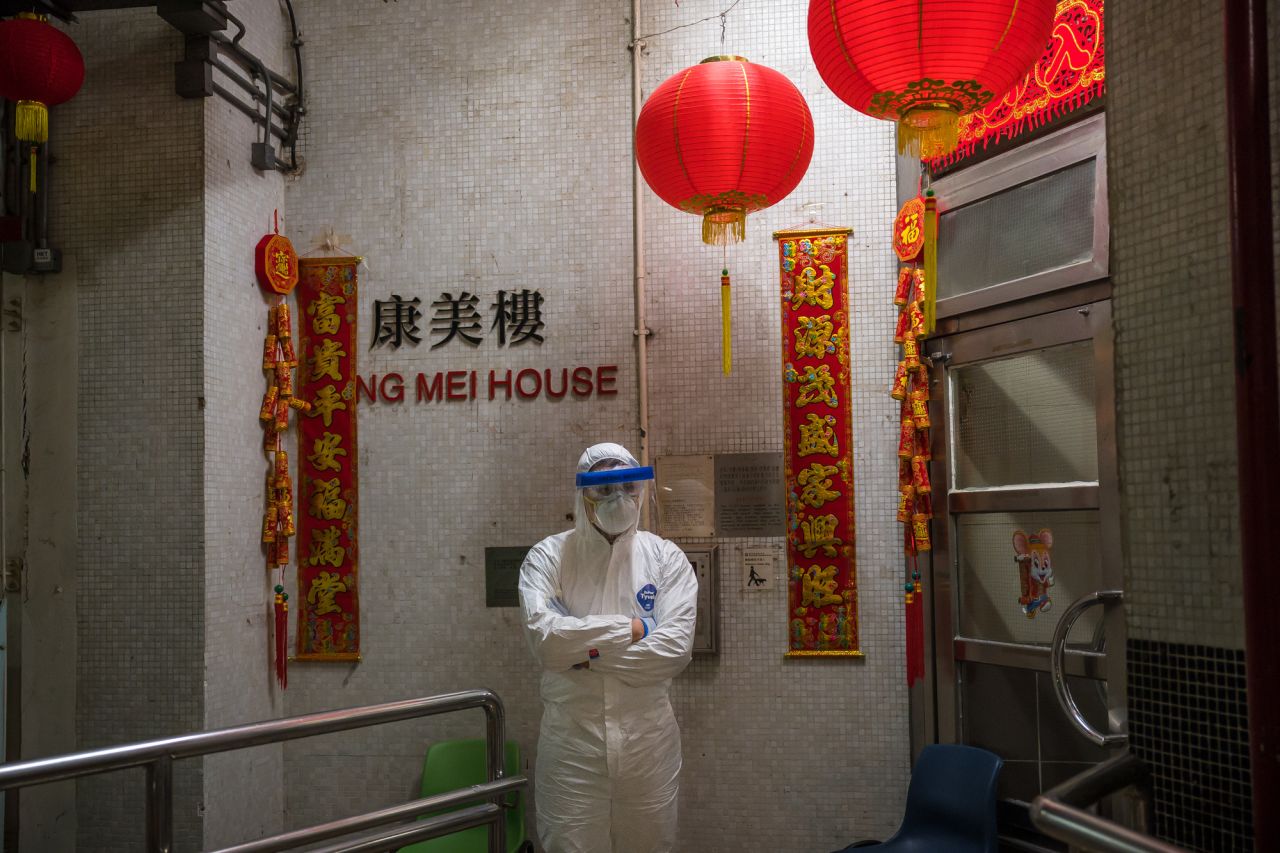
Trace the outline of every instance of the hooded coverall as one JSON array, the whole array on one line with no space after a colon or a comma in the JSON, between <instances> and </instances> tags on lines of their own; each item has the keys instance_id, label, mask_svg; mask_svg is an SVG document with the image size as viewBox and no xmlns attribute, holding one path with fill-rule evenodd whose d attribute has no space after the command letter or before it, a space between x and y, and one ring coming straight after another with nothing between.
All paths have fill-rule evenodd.
<instances>
[{"instance_id":1,"label":"hooded coverall","mask_svg":"<svg viewBox=\"0 0 1280 853\"><path fill-rule=\"evenodd\" d=\"M688 560L678 546L653 534L636 531L636 521L611 544L588 519L583 494L577 490L574 529L546 538L531 549L521 569L519 588L529 643L543 670L540 689L544 704L535 775L538 834L548 853L669 853L674 850L681 749L679 731L668 697L669 681L689 664L696 613L697 580ZM634 467L636 460L620 445L606 444L589 448L579 461L578 472L588 471L606 459ZM632 644L632 618L653 617L657 626L642 639Z\"/></svg>"}]
</instances>

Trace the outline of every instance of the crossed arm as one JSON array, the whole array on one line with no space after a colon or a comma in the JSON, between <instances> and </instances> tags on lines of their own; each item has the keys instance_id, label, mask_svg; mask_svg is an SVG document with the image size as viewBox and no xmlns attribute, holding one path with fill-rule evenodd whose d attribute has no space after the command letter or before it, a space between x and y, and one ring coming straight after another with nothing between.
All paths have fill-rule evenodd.
<instances>
[{"instance_id":1,"label":"crossed arm","mask_svg":"<svg viewBox=\"0 0 1280 853\"><path fill-rule=\"evenodd\" d=\"M660 567L662 583L654 609L652 631L639 619L622 615L570 616L557 596L558 584L544 568L545 560L527 561L521 572L520 595L527 628L535 654L546 670L563 671L589 663L592 669L613 674L632 686L659 682L680 672L689 663L696 612L697 581L690 565L680 550L669 543L664 549Z\"/></svg>"}]
</instances>

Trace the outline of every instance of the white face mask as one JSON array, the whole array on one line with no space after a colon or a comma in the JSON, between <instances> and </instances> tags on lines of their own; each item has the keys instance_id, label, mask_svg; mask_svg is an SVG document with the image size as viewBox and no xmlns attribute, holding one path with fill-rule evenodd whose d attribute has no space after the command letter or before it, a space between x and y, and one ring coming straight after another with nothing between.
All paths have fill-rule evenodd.
<instances>
[{"instance_id":1,"label":"white face mask","mask_svg":"<svg viewBox=\"0 0 1280 853\"><path fill-rule=\"evenodd\" d=\"M621 492L597 503L589 504L596 526L607 535L616 536L625 532L638 522L639 514L639 501L634 497Z\"/></svg>"}]
</instances>

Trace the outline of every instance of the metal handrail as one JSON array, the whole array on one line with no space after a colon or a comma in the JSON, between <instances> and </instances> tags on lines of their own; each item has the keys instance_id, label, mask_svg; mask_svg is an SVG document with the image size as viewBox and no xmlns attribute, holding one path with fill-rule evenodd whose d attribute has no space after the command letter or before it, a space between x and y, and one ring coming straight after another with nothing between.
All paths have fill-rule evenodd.
<instances>
[{"instance_id":1,"label":"metal handrail","mask_svg":"<svg viewBox=\"0 0 1280 853\"><path fill-rule=\"evenodd\" d=\"M367 706L309 714L4 765L0 766L0 790L41 784L136 767L146 767L147 807L146 849L151 853L172 853L172 793L174 760L463 710L482 708L486 714L487 784L436 797L274 837L265 841L288 838L293 846L334 837L337 824L348 824L347 833L412 817L448 804L458 804L488 797L490 803L418 822L411 826L382 836L364 836L351 843L376 844L383 837L383 846L342 847L336 849L382 849L402 843L397 839L410 836L416 841L488 823L490 853L505 853L505 793L528 784L524 776L509 777L504 783L505 715L501 699L489 689L478 689ZM280 850L286 847L250 848Z\"/></svg>"},{"instance_id":2,"label":"metal handrail","mask_svg":"<svg viewBox=\"0 0 1280 853\"><path fill-rule=\"evenodd\" d=\"M1127 743L1127 734L1109 734L1098 731L1086 720L1070 692L1066 679L1065 662L1066 643L1071 627L1088 607L1123 601L1123 593L1118 590L1100 590L1083 596L1071 604L1058 620L1050 648L1050 666L1052 686L1059 704L1077 730L1096 745L1105 747Z\"/></svg>"},{"instance_id":3,"label":"metal handrail","mask_svg":"<svg viewBox=\"0 0 1280 853\"><path fill-rule=\"evenodd\" d=\"M1084 810L1105 797L1132 785L1147 785L1150 770L1133 753L1126 753L1101 763L1036 797L1029 808L1033 824L1049 836L1097 853L1189 853L1183 849Z\"/></svg>"},{"instance_id":4,"label":"metal handrail","mask_svg":"<svg viewBox=\"0 0 1280 853\"><path fill-rule=\"evenodd\" d=\"M438 812L451 807L470 804L524 788L528 783L527 776L518 775L416 800L385 809L354 816L216 850L211 853L277 853L295 848L301 845L351 834L374 827L413 819L418 815L430 812ZM449 817L465 815L471 810L465 809L450 813ZM419 827L428 824L425 819L414 826ZM452 829L467 828L473 824Z\"/></svg>"}]
</instances>

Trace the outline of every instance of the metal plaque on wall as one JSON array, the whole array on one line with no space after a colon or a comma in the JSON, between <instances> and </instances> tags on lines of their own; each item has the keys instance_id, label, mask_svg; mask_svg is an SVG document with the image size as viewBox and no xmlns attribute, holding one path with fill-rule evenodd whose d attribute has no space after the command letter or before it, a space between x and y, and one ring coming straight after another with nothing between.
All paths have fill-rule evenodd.
<instances>
[{"instance_id":1,"label":"metal plaque on wall","mask_svg":"<svg viewBox=\"0 0 1280 853\"><path fill-rule=\"evenodd\" d=\"M746 454L719 454L715 456L715 536L720 537L780 537L786 534L785 491L782 453L750 453Z\"/></svg>"},{"instance_id":2,"label":"metal plaque on wall","mask_svg":"<svg viewBox=\"0 0 1280 853\"><path fill-rule=\"evenodd\" d=\"M485 547L485 607L519 607L518 585L520 568L531 546L517 547Z\"/></svg>"},{"instance_id":3,"label":"metal plaque on wall","mask_svg":"<svg viewBox=\"0 0 1280 853\"><path fill-rule=\"evenodd\" d=\"M714 522L715 497L714 456L703 454L658 457L656 461L658 523L663 536L669 538L696 537L709 537L715 535Z\"/></svg>"}]
</instances>

